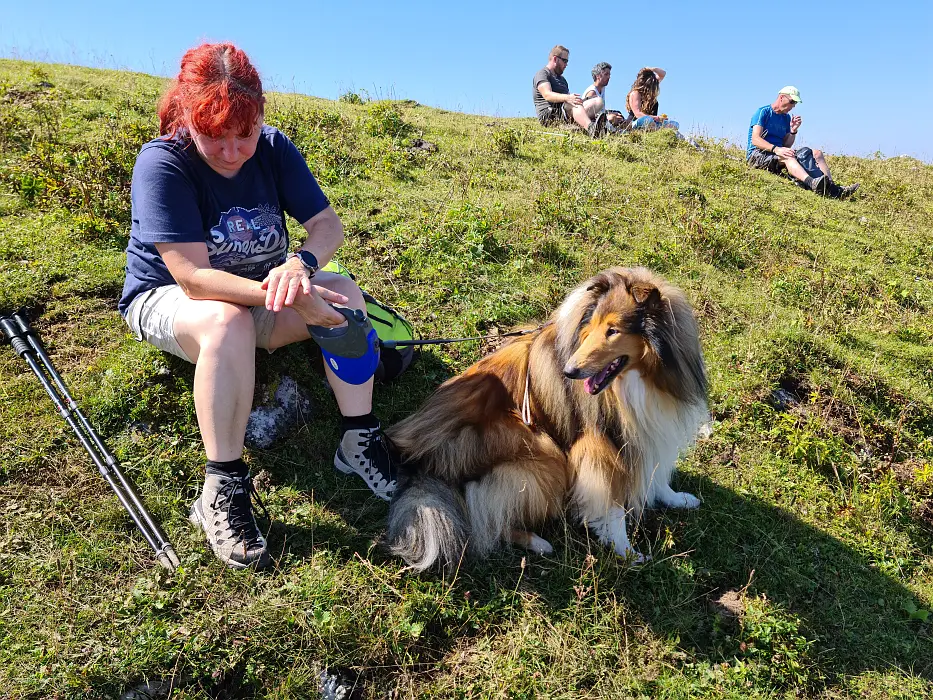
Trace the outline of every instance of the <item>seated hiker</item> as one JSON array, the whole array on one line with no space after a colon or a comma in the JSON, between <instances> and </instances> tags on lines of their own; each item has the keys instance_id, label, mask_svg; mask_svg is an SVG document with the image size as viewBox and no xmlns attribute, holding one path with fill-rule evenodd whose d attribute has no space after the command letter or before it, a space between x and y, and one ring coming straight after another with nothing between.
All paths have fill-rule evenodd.
<instances>
[{"instance_id":1,"label":"seated hiker","mask_svg":"<svg viewBox=\"0 0 933 700\"><path fill-rule=\"evenodd\" d=\"M666 71L656 67L644 67L638 73L626 98L626 108L633 129L652 130L663 128L679 129L679 123L668 119L665 115L658 116L658 99L660 87L660 82L666 77Z\"/></svg>"},{"instance_id":2,"label":"seated hiker","mask_svg":"<svg viewBox=\"0 0 933 700\"><path fill-rule=\"evenodd\" d=\"M767 170L775 174L785 171L803 186L821 195L836 198L847 198L858 189L859 183L842 187L833 182L828 165L822 152L805 147L792 148L803 119L798 115L789 115L796 105L802 103L799 91L795 86L787 86L780 90L773 104L760 107L754 114L750 122L746 156L748 164L755 168Z\"/></svg>"},{"instance_id":3,"label":"seated hiker","mask_svg":"<svg viewBox=\"0 0 933 700\"><path fill-rule=\"evenodd\" d=\"M207 459L203 489L191 507L190 520L203 531L215 555L231 568L263 567L272 563L249 502L255 491L243 456L244 438L254 394L256 348L272 350L311 338L309 327L340 328L348 319L330 304L365 310L363 295L351 278L319 271L344 241L343 226L297 148L282 132L263 123L265 99L259 75L244 52L230 43L204 44L185 52L178 76L165 93L159 107L160 136L144 145L136 159L131 186L132 222L120 312L136 337L194 364L194 405ZM343 473L357 473L377 496L389 500L395 487L392 462L377 419L372 414L372 349L360 362L325 363L325 371L344 421L333 465ZM286 213L301 223L308 236L298 252L290 255Z\"/></svg>"},{"instance_id":4,"label":"seated hiker","mask_svg":"<svg viewBox=\"0 0 933 700\"><path fill-rule=\"evenodd\" d=\"M582 94L584 108L590 118L595 118L600 112L605 111L610 125L616 129L620 129L625 126L626 120L623 114L616 110L610 110L606 108L605 91L611 77L612 66L606 62L600 62L593 67L591 74L594 82Z\"/></svg>"},{"instance_id":5,"label":"seated hiker","mask_svg":"<svg viewBox=\"0 0 933 700\"><path fill-rule=\"evenodd\" d=\"M547 65L535 73L533 81L533 99L538 119L543 126L555 123L575 123L585 130L593 139L602 136L605 131L606 117L605 113L599 113L602 108L594 100L586 109L581 95L569 92L568 84L563 74L569 61L569 51L565 46L557 45L551 51Z\"/></svg>"}]
</instances>

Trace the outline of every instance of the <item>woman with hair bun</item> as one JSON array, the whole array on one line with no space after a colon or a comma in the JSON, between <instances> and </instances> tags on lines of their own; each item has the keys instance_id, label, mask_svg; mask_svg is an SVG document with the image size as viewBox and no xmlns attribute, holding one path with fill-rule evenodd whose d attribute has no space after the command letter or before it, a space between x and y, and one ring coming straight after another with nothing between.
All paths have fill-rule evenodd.
<instances>
[{"instance_id":1,"label":"woman with hair bun","mask_svg":"<svg viewBox=\"0 0 933 700\"><path fill-rule=\"evenodd\" d=\"M331 304L366 310L360 290L349 278L317 270L329 261L344 239L342 224L297 149L282 132L263 123L265 99L259 75L245 53L231 43L207 43L185 52L178 75L159 105L160 136L144 145L136 160L132 181L132 227L127 253L127 276L118 309L137 338L195 364L194 402L207 460L204 488L192 506L190 518L204 532L216 556L232 568L264 567L271 563L265 541L256 524L249 498L256 493L243 458L245 432L254 393L255 348L274 349L310 338L308 326L337 327L347 321ZM335 457L336 469L359 474L376 495L388 501L395 487L394 468L372 409L372 377L362 383L347 383L325 364L325 370L343 418L343 432ZM286 213L300 222L308 236L297 253L290 253Z\"/></svg>"}]
</instances>

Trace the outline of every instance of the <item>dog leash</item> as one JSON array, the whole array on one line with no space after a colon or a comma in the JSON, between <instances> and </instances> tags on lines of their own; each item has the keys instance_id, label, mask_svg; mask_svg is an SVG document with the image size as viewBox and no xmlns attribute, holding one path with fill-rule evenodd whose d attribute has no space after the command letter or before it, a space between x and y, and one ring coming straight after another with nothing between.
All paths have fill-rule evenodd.
<instances>
[{"instance_id":1,"label":"dog leash","mask_svg":"<svg viewBox=\"0 0 933 700\"><path fill-rule=\"evenodd\" d=\"M393 348L409 346L415 346L449 344L477 340L483 340L497 338L517 337L536 333L553 322L549 321L533 329L528 329L500 334L458 338L448 338L421 340L401 341L388 340L380 342L381 346L388 348ZM530 359L526 369L526 379L521 414L523 422L530 428L533 424L530 403Z\"/></svg>"},{"instance_id":2,"label":"dog leash","mask_svg":"<svg viewBox=\"0 0 933 700\"><path fill-rule=\"evenodd\" d=\"M447 338L420 340L380 340L380 346L388 348L395 348L399 347L433 345L450 344L469 341L523 336L535 333L550 325L549 321L533 329L528 329L499 334L492 334L480 336L457 338Z\"/></svg>"},{"instance_id":3,"label":"dog leash","mask_svg":"<svg viewBox=\"0 0 933 700\"><path fill-rule=\"evenodd\" d=\"M549 321L533 329L528 329L501 334L469 337L403 341L396 341L390 340L380 341L381 347L392 348L408 346L436 345L497 338L517 337L536 333L553 322ZM530 358L526 370L526 379L521 414L523 422L529 427L533 426L530 402Z\"/></svg>"}]
</instances>

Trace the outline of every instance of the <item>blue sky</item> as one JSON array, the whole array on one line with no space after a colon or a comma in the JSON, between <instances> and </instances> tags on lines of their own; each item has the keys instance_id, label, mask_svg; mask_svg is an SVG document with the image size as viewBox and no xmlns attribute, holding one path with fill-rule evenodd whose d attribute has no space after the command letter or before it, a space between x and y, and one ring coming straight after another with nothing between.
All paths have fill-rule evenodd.
<instances>
[{"instance_id":1,"label":"blue sky","mask_svg":"<svg viewBox=\"0 0 933 700\"><path fill-rule=\"evenodd\" d=\"M581 91L590 83L590 67L604 59L614 66L608 94L609 106L624 109L624 96L639 67L653 64L669 71L661 92L661 110L680 122L683 130L744 143L750 117L756 108L771 101L782 86L794 83L801 91L803 102L796 110L804 119L798 143L824 148L828 153L910 155L933 162L933 51L933 0L891 0L882 3L852 2L677 2L580 4L475 0L465 3L415 2L202 2L162 4L111 1L3 0L0 15L0 56L129 69L165 75L174 74L183 51L202 40L232 40L246 50L260 70L268 89L292 90L332 98L348 90L366 90L373 96L407 98L448 109L502 116L532 116L531 85L533 73L545 63L550 46L560 42L572 50L567 75L572 90Z\"/></svg>"}]
</instances>

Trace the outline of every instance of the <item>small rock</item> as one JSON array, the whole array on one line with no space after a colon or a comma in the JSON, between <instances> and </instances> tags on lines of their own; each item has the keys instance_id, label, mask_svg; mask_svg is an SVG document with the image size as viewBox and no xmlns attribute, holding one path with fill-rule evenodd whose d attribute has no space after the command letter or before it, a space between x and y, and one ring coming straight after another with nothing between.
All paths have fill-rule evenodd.
<instances>
[{"instance_id":1,"label":"small rock","mask_svg":"<svg viewBox=\"0 0 933 700\"><path fill-rule=\"evenodd\" d=\"M799 403L799 399L790 392L783 388L779 388L772 392L770 396L772 406L779 411L787 411L790 407Z\"/></svg>"},{"instance_id":2,"label":"small rock","mask_svg":"<svg viewBox=\"0 0 933 700\"><path fill-rule=\"evenodd\" d=\"M438 149L434 143L418 138L413 140L406 150L411 153L419 151L436 152Z\"/></svg>"},{"instance_id":3,"label":"small rock","mask_svg":"<svg viewBox=\"0 0 933 700\"><path fill-rule=\"evenodd\" d=\"M284 436L296 425L311 414L312 404L310 397L304 390L300 388L295 380L286 375L282 377L273 396L269 397L251 412L246 429L245 442L248 447L255 449L267 449Z\"/></svg>"},{"instance_id":4,"label":"small rock","mask_svg":"<svg viewBox=\"0 0 933 700\"><path fill-rule=\"evenodd\" d=\"M321 700L356 700L362 695L352 672L339 668L323 669L320 677L318 689L320 693Z\"/></svg>"},{"instance_id":5,"label":"small rock","mask_svg":"<svg viewBox=\"0 0 933 700\"><path fill-rule=\"evenodd\" d=\"M142 683L126 691L120 696L120 700L162 700L168 697L172 687L171 683L157 680Z\"/></svg>"},{"instance_id":6,"label":"small rock","mask_svg":"<svg viewBox=\"0 0 933 700\"><path fill-rule=\"evenodd\" d=\"M861 216L859 220L859 223L865 225L869 223L869 219L865 216Z\"/></svg>"},{"instance_id":7,"label":"small rock","mask_svg":"<svg viewBox=\"0 0 933 700\"><path fill-rule=\"evenodd\" d=\"M268 491L273 484L272 475L267 470L263 469L252 477L253 485L260 491Z\"/></svg>"}]
</instances>

